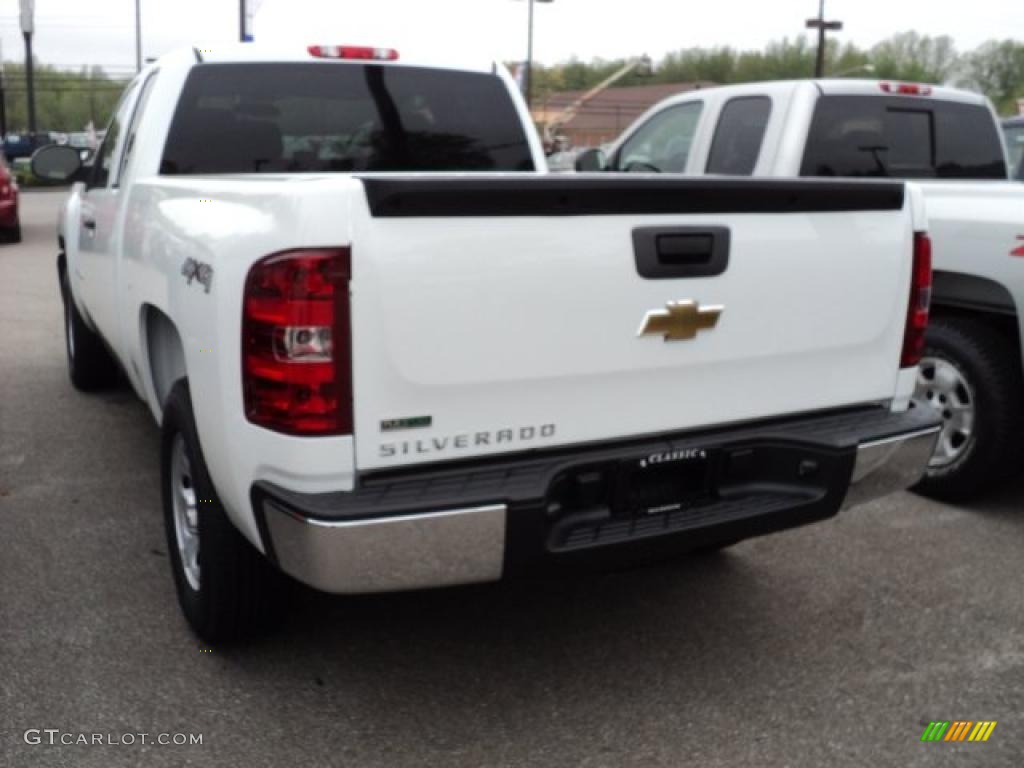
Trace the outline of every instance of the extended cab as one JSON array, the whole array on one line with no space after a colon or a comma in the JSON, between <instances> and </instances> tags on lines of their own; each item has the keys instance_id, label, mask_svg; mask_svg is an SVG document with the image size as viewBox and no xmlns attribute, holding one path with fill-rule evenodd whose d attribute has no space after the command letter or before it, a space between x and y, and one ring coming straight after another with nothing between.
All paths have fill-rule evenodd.
<instances>
[{"instance_id":1,"label":"extended cab","mask_svg":"<svg viewBox=\"0 0 1024 768\"><path fill-rule=\"evenodd\" d=\"M1024 296L1024 186L1007 181L1010 173L998 118L985 97L966 91L922 84L830 79L825 80L754 83L690 92L664 100L636 121L605 155L592 151L580 157L577 168L779 178L802 177L911 179L923 191L934 250L934 276L932 322L914 398L942 416L944 428L920 491L943 499L965 499L992 487L994 481L1021 468L1024 421L1024 382L1021 349Z\"/></svg>"},{"instance_id":2,"label":"extended cab","mask_svg":"<svg viewBox=\"0 0 1024 768\"><path fill-rule=\"evenodd\" d=\"M318 46L283 52L245 46L175 53L146 68L126 90L92 167L83 171L62 147L36 154L35 172L50 179L82 173L60 217L58 271L64 299L70 379L82 390L104 386L119 367L162 428L162 493L170 559L182 608L199 635L214 640L235 636L266 623L280 604L281 571L324 591L355 593L481 582L524 573L673 555L815 521L918 480L939 430L931 411L909 409L927 316L931 265L920 194L900 182L718 180L546 175L541 147L514 84L501 65L449 67L402 61L390 50Z\"/></svg>"}]
</instances>

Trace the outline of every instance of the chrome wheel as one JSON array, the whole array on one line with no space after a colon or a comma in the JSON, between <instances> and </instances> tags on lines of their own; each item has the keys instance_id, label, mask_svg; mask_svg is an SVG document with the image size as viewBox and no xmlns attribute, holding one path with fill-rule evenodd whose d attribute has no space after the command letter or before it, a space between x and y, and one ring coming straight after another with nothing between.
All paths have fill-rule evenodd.
<instances>
[{"instance_id":1,"label":"chrome wheel","mask_svg":"<svg viewBox=\"0 0 1024 768\"><path fill-rule=\"evenodd\" d=\"M928 467L943 468L951 465L967 452L973 442L975 423L975 396L966 379L958 368L944 358L926 357L921 360L914 397L922 404L927 404L939 413L943 421L942 432Z\"/></svg>"},{"instance_id":2,"label":"chrome wheel","mask_svg":"<svg viewBox=\"0 0 1024 768\"><path fill-rule=\"evenodd\" d=\"M178 433L174 438L171 454L171 488L174 528L180 562L187 581L192 589L198 591L200 583L198 513L197 500L190 464L186 451L183 436Z\"/></svg>"}]
</instances>

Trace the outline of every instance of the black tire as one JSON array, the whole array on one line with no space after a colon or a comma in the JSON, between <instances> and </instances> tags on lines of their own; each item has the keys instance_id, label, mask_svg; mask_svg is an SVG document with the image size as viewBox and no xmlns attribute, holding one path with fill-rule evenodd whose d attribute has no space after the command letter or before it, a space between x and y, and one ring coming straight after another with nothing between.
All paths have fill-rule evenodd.
<instances>
[{"instance_id":1,"label":"black tire","mask_svg":"<svg viewBox=\"0 0 1024 768\"><path fill-rule=\"evenodd\" d=\"M22 240L22 233L20 223L19 221L13 228L6 230L3 234L5 243L20 243Z\"/></svg>"},{"instance_id":2,"label":"black tire","mask_svg":"<svg viewBox=\"0 0 1024 768\"><path fill-rule=\"evenodd\" d=\"M689 552L689 556L698 557L713 557L738 544L743 539L732 539L699 547Z\"/></svg>"},{"instance_id":3,"label":"black tire","mask_svg":"<svg viewBox=\"0 0 1024 768\"><path fill-rule=\"evenodd\" d=\"M187 382L181 379L173 386L166 403L162 428L161 487L168 553L179 602L189 624L198 636L210 644L243 640L263 634L277 626L284 613L285 578L244 537L229 520L214 490L199 444ZM198 544L198 587L191 583L182 561L175 521L174 492L181 478L176 476L172 455L179 438L188 462L188 478L181 487L191 487L196 501Z\"/></svg>"},{"instance_id":4,"label":"black tire","mask_svg":"<svg viewBox=\"0 0 1024 768\"><path fill-rule=\"evenodd\" d=\"M1013 341L985 323L967 318L941 318L933 320L927 334L924 358L939 358L951 364L966 383L974 406L974 419L971 437L965 441L961 454L946 466L930 465L924 478L912 489L920 494L944 501L963 501L979 496L1016 469L1020 460L1021 401L1023 381L1019 351Z\"/></svg>"},{"instance_id":5,"label":"black tire","mask_svg":"<svg viewBox=\"0 0 1024 768\"><path fill-rule=\"evenodd\" d=\"M65 346L70 380L76 389L88 392L100 390L112 386L118 380L118 367L97 333L88 327L78 310L71 295L66 272L61 270L60 276L64 315Z\"/></svg>"}]
</instances>

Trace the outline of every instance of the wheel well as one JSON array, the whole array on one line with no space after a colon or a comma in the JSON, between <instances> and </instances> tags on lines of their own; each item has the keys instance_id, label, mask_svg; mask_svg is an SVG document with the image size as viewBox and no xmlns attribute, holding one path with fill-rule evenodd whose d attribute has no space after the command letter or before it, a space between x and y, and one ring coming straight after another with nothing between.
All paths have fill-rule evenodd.
<instances>
[{"instance_id":1,"label":"wheel well","mask_svg":"<svg viewBox=\"0 0 1024 768\"><path fill-rule=\"evenodd\" d=\"M932 306L931 313L931 318L953 320L962 319L985 325L1011 342L1014 348L1020 356L1021 344L1019 321L1016 315L954 306L940 303Z\"/></svg>"},{"instance_id":2,"label":"wheel well","mask_svg":"<svg viewBox=\"0 0 1024 768\"><path fill-rule=\"evenodd\" d=\"M933 275L933 287L932 294L933 304L949 307L955 307L981 313L1016 315L1017 311L1013 296L1006 286L994 280L980 276L942 270L936 270Z\"/></svg>"},{"instance_id":3,"label":"wheel well","mask_svg":"<svg viewBox=\"0 0 1024 768\"><path fill-rule=\"evenodd\" d=\"M932 308L932 317L947 319L969 319L987 326L1002 335L1013 344L1019 355L1021 346L1018 312L1013 296L1005 285L985 277L944 270L936 270L933 275Z\"/></svg>"},{"instance_id":4,"label":"wheel well","mask_svg":"<svg viewBox=\"0 0 1024 768\"><path fill-rule=\"evenodd\" d=\"M146 352L150 378L159 409L162 414L163 406L175 382L186 377L187 373L183 345L175 325L165 313L151 305L144 305L142 318Z\"/></svg>"}]
</instances>

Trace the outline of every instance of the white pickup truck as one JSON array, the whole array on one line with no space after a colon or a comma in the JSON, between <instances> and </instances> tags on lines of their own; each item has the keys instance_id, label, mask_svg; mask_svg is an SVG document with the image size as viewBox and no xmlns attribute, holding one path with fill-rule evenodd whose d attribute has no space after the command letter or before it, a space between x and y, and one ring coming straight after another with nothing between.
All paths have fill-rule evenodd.
<instances>
[{"instance_id":1,"label":"white pickup truck","mask_svg":"<svg viewBox=\"0 0 1024 768\"><path fill-rule=\"evenodd\" d=\"M702 180L545 174L541 148L515 85L500 65L449 67L401 61L393 50L323 46L281 51L239 46L174 53L145 68L126 90L92 166L80 169L76 153L57 146L35 154L33 166L40 177L78 179L60 216L58 271L65 304L68 361L73 385L88 390L111 383L119 367L162 427L162 506L180 604L196 632L214 642L260 629L277 613L285 573L324 591L351 593L421 588L672 555L829 518L842 508L913 483L922 475L940 426L932 412L909 408L928 311L930 261L921 194L900 182Z\"/></svg>"},{"instance_id":2,"label":"white pickup truck","mask_svg":"<svg viewBox=\"0 0 1024 768\"><path fill-rule=\"evenodd\" d=\"M916 490L951 501L973 497L1024 465L1024 382L1021 347L1024 300L1024 187L1012 181L998 119L985 97L962 90L920 84L837 79L755 83L690 92L667 98L638 119L605 154L593 150L579 157L576 168L760 177L911 178L923 190L934 251L933 317L914 399L942 415L944 427L926 476Z\"/></svg>"}]
</instances>

